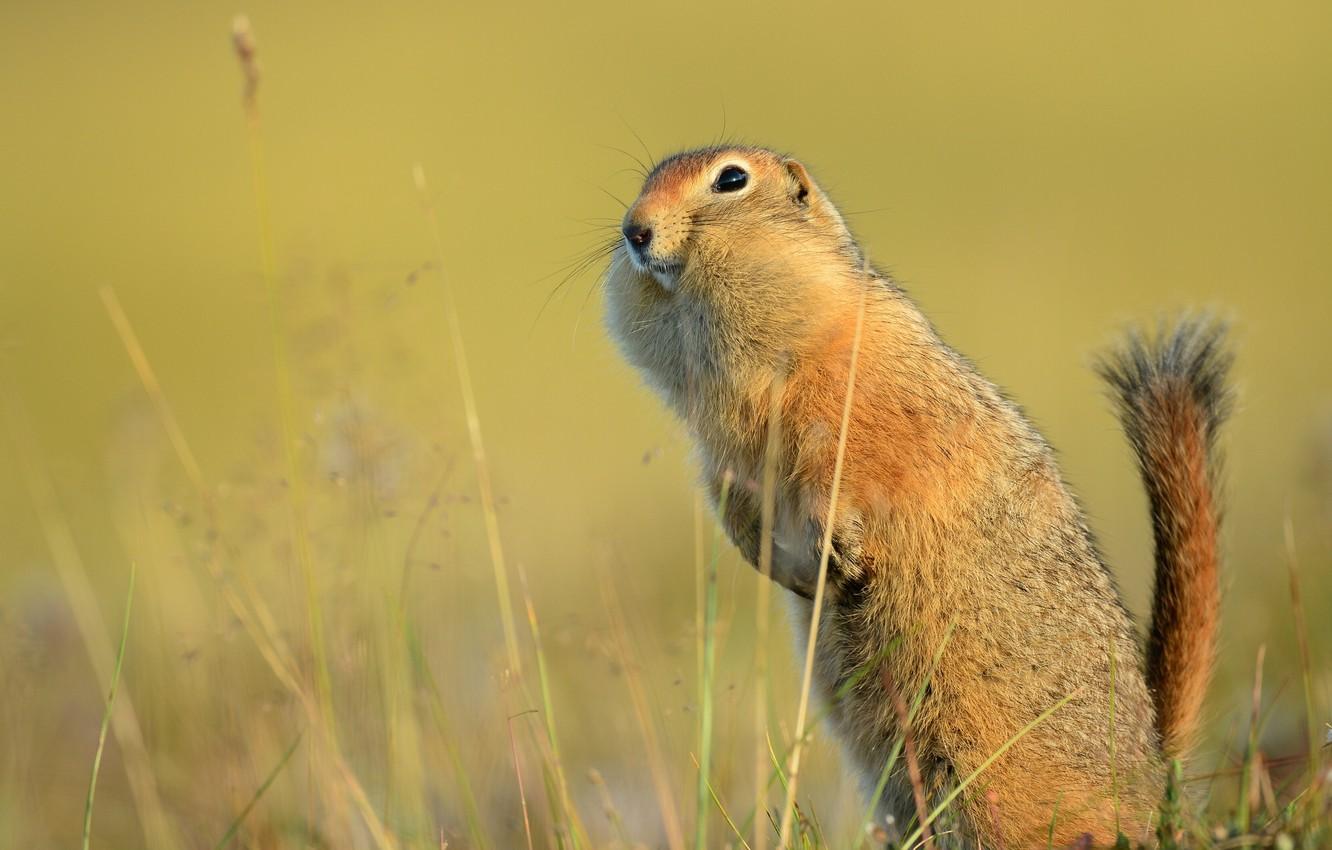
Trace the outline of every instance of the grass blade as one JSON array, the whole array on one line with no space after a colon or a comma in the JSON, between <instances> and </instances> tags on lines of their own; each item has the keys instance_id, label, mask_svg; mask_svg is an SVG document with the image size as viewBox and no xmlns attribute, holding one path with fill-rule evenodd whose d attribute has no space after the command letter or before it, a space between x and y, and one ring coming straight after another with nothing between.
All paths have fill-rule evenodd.
<instances>
[{"instance_id":1,"label":"grass blade","mask_svg":"<svg viewBox=\"0 0 1332 850\"><path fill-rule=\"evenodd\" d=\"M85 806L82 842L82 850L89 850L93 810L96 787L106 739L110 724L124 659L131 615L136 573L136 565L131 561L129 584L126 599L121 635L109 691L100 727Z\"/></svg>"},{"instance_id":2,"label":"grass blade","mask_svg":"<svg viewBox=\"0 0 1332 850\"><path fill-rule=\"evenodd\" d=\"M803 749L818 632L826 583L841 477L845 456L859 354L865 315L865 296L862 292L858 311L850 358L845 399L829 498L829 504L821 548L820 560L805 660L802 686L789 771L789 784L781 822L779 847L786 848L790 840L798 783L800 760Z\"/></svg>"},{"instance_id":3,"label":"grass blade","mask_svg":"<svg viewBox=\"0 0 1332 850\"><path fill-rule=\"evenodd\" d=\"M921 843L924 850L933 850L934 846L933 836L929 826L924 787L916 752L916 743L912 725L912 720L903 697L889 673L885 670L881 678L893 707L901 733L902 750L905 756L921 836Z\"/></svg>"},{"instance_id":4,"label":"grass blade","mask_svg":"<svg viewBox=\"0 0 1332 850\"><path fill-rule=\"evenodd\" d=\"M471 846L484 850L489 850L493 845L484 827L474 791L457 745L457 740L445 708L440 690L428 663L414 624L409 621L404 624L418 688L424 688L428 697L430 711L453 771L467 824Z\"/></svg>"},{"instance_id":5,"label":"grass blade","mask_svg":"<svg viewBox=\"0 0 1332 850\"><path fill-rule=\"evenodd\" d=\"M104 307L137 375L180 462L196 491L210 530L216 531L218 524L215 500L205 481L200 465L168 401L158 378L131 322L112 287L104 285L99 291ZM253 610L240 595L233 579L226 574L218 558L218 546L208 546L204 566L220 588L224 599L254 642L258 650L278 680L294 694L300 691L296 666L262 595L253 590L243 569L239 570L244 588L249 591Z\"/></svg>"},{"instance_id":6,"label":"grass blade","mask_svg":"<svg viewBox=\"0 0 1332 850\"><path fill-rule=\"evenodd\" d=\"M550 768L554 775L557 797L551 801L553 809L557 803L562 810L574 850L590 842L571 799L556 730L552 695L547 662L534 603L528 587L526 574L520 562L517 567L521 589L536 656L538 677L543 707L542 713L549 751ZM560 826L557 822L557 835Z\"/></svg>"},{"instance_id":7,"label":"grass blade","mask_svg":"<svg viewBox=\"0 0 1332 850\"><path fill-rule=\"evenodd\" d=\"M214 850L223 850L234 838L246 818L292 757L303 738L304 730L301 731L291 743L282 756L263 781L245 806L232 822L220 840L214 846Z\"/></svg>"},{"instance_id":8,"label":"grass blade","mask_svg":"<svg viewBox=\"0 0 1332 850\"><path fill-rule=\"evenodd\" d=\"M445 271L445 257L438 216L429 196L424 169L419 163L413 169L414 182L423 202L430 229L436 256L436 267L441 280L446 314L474 462L488 545L492 563L509 665L518 679L522 678L522 667L509 582L505 562L488 462L481 431L480 420L463 338L461 324L450 280Z\"/></svg>"},{"instance_id":9,"label":"grass blade","mask_svg":"<svg viewBox=\"0 0 1332 850\"><path fill-rule=\"evenodd\" d=\"M293 548L301 573L305 591L310 644L314 663L315 695L330 748L337 750L337 734L331 694L332 684L324 632L323 615L306 524L306 493L298 457L299 445L296 432L296 414L286 333L283 328L285 307L276 269L260 115L257 97L260 75L255 39L248 18L239 15L233 23L233 46L245 77L244 104L253 189L257 216L261 270L267 296L284 468L287 484L287 503Z\"/></svg>"},{"instance_id":10,"label":"grass blade","mask_svg":"<svg viewBox=\"0 0 1332 850\"><path fill-rule=\"evenodd\" d=\"M1075 691L1061 699L1021 729L1001 746L949 793L931 812L925 823L919 825L899 846L912 848L920 838L924 829L941 815L957 796L968 787L986 770L1019 740L1046 720L1075 697L1079 693Z\"/></svg>"},{"instance_id":11,"label":"grass blade","mask_svg":"<svg viewBox=\"0 0 1332 850\"><path fill-rule=\"evenodd\" d=\"M695 847L706 848L710 793L710 777L713 743L714 688L716 657L716 628L718 601L718 565L720 550L714 539L713 552L704 572L701 590L703 602L701 643L702 651L700 673L700 708L696 830ZM723 480L718 507L718 515L724 517L733 478L728 474Z\"/></svg>"},{"instance_id":12,"label":"grass blade","mask_svg":"<svg viewBox=\"0 0 1332 850\"><path fill-rule=\"evenodd\" d=\"M1251 718L1247 743L1240 776L1240 783L1237 802L1236 828L1240 834L1247 834L1250 827L1253 795L1257 790L1258 763L1259 756L1258 752L1260 731L1263 671L1265 656L1265 645L1260 645L1257 653L1252 694Z\"/></svg>"},{"instance_id":13,"label":"grass blade","mask_svg":"<svg viewBox=\"0 0 1332 850\"><path fill-rule=\"evenodd\" d=\"M894 742L878 778L864 815L861 819L861 825L873 823L878 806L903 747L905 739L899 735ZM907 714L908 720L913 722L923 702L929 685L932 680L942 655L949 643L956 624L956 619L949 624L933 656L930 667L924 679L918 687ZM897 638L879 657L885 657L899 645L901 638Z\"/></svg>"},{"instance_id":14,"label":"grass blade","mask_svg":"<svg viewBox=\"0 0 1332 850\"><path fill-rule=\"evenodd\" d=\"M528 850L534 850L532 831L523 778L520 759L516 740L513 730L513 722L515 718L531 712L530 711L511 716L507 720L507 724L512 760L517 780L524 828Z\"/></svg>"},{"instance_id":15,"label":"grass blade","mask_svg":"<svg viewBox=\"0 0 1332 850\"><path fill-rule=\"evenodd\" d=\"M1108 744L1109 754L1111 791L1114 810L1116 836L1122 833L1119 794L1119 787L1117 757L1116 718L1117 655L1113 638L1108 646L1110 671L1109 692L1109 715L1108 719L1109 729Z\"/></svg>"},{"instance_id":16,"label":"grass blade","mask_svg":"<svg viewBox=\"0 0 1332 850\"><path fill-rule=\"evenodd\" d=\"M630 651L628 631L613 579L603 574L601 582L603 601L610 623L621 668L625 671L625 680L628 687L634 712L642 733L647 753L647 762L657 798L663 827L670 850L684 850L685 842L659 737L650 712L647 694L640 677L638 663Z\"/></svg>"},{"instance_id":17,"label":"grass blade","mask_svg":"<svg viewBox=\"0 0 1332 850\"><path fill-rule=\"evenodd\" d=\"M42 451L25 410L7 375L0 369L0 406L38 522L100 688L110 691L115 655L95 593L68 519L63 512L52 480L42 461ZM175 830L165 811L133 701L128 693L121 695L118 709L111 715L111 728L124 759L124 766L148 850L168 850L178 845Z\"/></svg>"},{"instance_id":18,"label":"grass blade","mask_svg":"<svg viewBox=\"0 0 1332 850\"><path fill-rule=\"evenodd\" d=\"M712 803L717 809L740 843L747 850L754 850L729 814L712 784L708 781L707 788ZM697 758L691 758L702 776L701 766Z\"/></svg>"},{"instance_id":19,"label":"grass blade","mask_svg":"<svg viewBox=\"0 0 1332 850\"><path fill-rule=\"evenodd\" d=\"M1284 524L1284 534L1292 610L1301 663L1301 675L1305 704L1309 754L1309 770L1311 787L1319 783L1319 754L1320 750L1319 727L1312 677L1312 663L1298 571L1294 526L1288 515Z\"/></svg>"},{"instance_id":20,"label":"grass blade","mask_svg":"<svg viewBox=\"0 0 1332 850\"><path fill-rule=\"evenodd\" d=\"M770 639L771 579L776 495L777 466L781 448L781 403L784 392L784 382L780 376L770 387L760 511L759 575L756 600L754 669L755 673L755 726L754 730L755 784L754 813L766 810L768 785L764 778L768 775L766 752L768 717L768 643ZM762 821L756 821L754 836L754 850L767 850L767 831Z\"/></svg>"}]
</instances>

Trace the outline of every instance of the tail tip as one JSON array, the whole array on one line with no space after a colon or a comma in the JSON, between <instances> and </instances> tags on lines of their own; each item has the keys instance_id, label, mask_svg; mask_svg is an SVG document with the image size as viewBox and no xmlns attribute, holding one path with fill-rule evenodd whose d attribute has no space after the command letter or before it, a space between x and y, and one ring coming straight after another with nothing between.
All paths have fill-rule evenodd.
<instances>
[{"instance_id":1,"label":"tail tip","mask_svg":"<svg viewBox=\"0 0 1332 850\"><path fill-rule=\"evenodd\" d=\"M1098 361L1096 369L1106 383L1125 420L1136 419L1160 392L1182 393L1203 413L1208 436L1212 436L1234 408L1234 397L1230 376L1234 358L1229 342L1229 324L1209 314L1195 314L1162 321L1153 330L1131 329L1121 343Z\"/></svg>"}]
</instances>

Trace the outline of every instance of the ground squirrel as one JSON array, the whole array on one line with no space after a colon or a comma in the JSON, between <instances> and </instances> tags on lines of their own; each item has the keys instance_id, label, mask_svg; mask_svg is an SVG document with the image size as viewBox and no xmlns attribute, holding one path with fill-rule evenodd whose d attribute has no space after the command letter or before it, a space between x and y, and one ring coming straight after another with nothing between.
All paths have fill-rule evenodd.
<instances>
[{"instance_id":1,"label":"ground squirrel","mask_svg":"<svg viewBox=\"0 0 1332 850\"><path fill-rule=\"evenodd\" d=\"M1163 789L1165 759L1182 754L1194 729L1210 673L1218 604L1214 437L1228 409L1228 351L1218 325L1189 319L1151 335L1134 335L1101 365L1136 455L1150 499L1156 542L1156 589L1145 659L1129 615L1047 443L1013 403L946 344L893 280L870 266L837 209L798 161L758 147L723 146L680 153L655 166L623 220L623 239L613 254L606 277L607 325L621 349L686 424L724 527L750 564L760 565L760 507L770 409L780 412L771 565L773 579L789 590L800 641L807 639L855 341L860 340L817 647L815 684L826 701L859 677L830 707L830 723L853 766L872 789L897 732L889 687L909 693L929 682L913 727L926 792L940 797L1024 727L1069 694L1073 698L1014 745L960 796L963 830L986 846L1015 848L1047 843L1066 844L1089 832L1097 844L1113 842L1117 830L1141 840ZM895 776L881 805L903 824L915 818L911 787Z\"/></svg>"}]
</instances>

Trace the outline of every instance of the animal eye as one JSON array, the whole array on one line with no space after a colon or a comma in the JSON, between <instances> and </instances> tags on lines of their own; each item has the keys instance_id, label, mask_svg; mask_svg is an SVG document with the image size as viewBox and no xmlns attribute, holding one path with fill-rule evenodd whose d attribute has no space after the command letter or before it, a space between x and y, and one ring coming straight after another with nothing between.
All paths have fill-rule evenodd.
<instances>
[{"instance_id":1,"label":"animal eye","mask_svg":"<svg viewBox=\"0 0 1332 850\"><path fill-rule=\"evenodd\" d=\"M738 191L746 186L749 178L748 174L742 167L731 165L722 169L712 187L714 192L722 193Z\"/></svg>"}]
</instances>

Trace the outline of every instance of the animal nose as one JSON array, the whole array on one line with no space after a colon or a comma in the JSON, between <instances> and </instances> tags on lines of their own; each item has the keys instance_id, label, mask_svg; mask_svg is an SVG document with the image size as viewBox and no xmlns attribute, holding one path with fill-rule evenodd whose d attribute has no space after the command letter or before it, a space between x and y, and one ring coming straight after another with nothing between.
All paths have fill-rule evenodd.
<instances>
[{"instance_id":1,"label":"animal nose","mask_svg":"<svg viewBox=\"0 0 1332 850\"><path fill-rule=\"evenodd\" d=\"M652 231L649 227L635 223L628 223L623 226L622 231L625 238L637 251L641 253L647 250L652 238Z\"/></svg>"}]
</instances>

